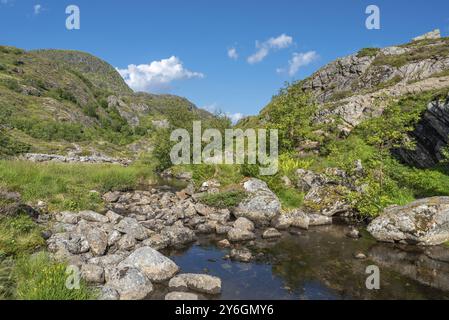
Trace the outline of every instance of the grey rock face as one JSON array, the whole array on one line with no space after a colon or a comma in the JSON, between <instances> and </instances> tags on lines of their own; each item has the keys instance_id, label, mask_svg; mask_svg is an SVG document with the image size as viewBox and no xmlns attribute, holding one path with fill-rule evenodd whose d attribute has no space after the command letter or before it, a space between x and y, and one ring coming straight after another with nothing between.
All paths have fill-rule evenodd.
<instances>
[{"instance_id":1,"label":"grey rock face","mask_svg":"<svg viewBox=\"0 0 449 320\"><path fill-rule=\"evenodd\" d=\"M152 281L159 282L167 280L171 278L178 272L179 268L174 262L157 251L149 247L143 247L135 250L135 251L119 264L119 268L129 267L138 269Z\"/></svg>"},{"instance_id":2,"label":"grey rock face","mask_svg":"<svg viewBox=\"0 0 449 320\"><path fill-rule=\"evenodd\" d=\"M449 197L433 197L419 200L402 207L397 206L386 209L383 214L370 223L368 230L377 240L387 242L399 242L414 243L420 245L437 245L445 242L449 240Z\"/></svg>"},{"instance_id":3,"label":"grey rock face","mask_svg":"<svg viewBox=\"0 0 449 320\"><path fill-rule=\"evenodd\" d=\"M269 189L265 182L257 179L251 179L247 181L243 185L249 196L239 204L234 213L235 217L244 217L258 224L266 225L280 212L281 206L280 202L276 195Z\"/></svg>"},{"instance_id":4,"label":"grey rock face","mask_svg":"<svg viewBox=\"0 0 449 320\"><path fill-rule=\"evenodd\" d=\"M110 272L110 280L106 283L106 287L114 289L118 292L121 300L141 300L145 298L153 291L153 287L150 281L143 272L135 268L120 267L115 269Z\"/></svg>"},{"instance_id":5,"label":"grey rock face","mask_svg":"<svg viewBox=\"0 0 449 320\"><path fill-rule=\"evenodd\" d=\"M408 149L397 149L393 151L397 156L406 163L421 168L430 168L436 165L442 160L444 159L443 152L444 148L449 144L449 97L443 100L438 100L430 102L426 110L411 135L416 143L416 147L412 150Z\"/></svg>"},{"instance_id":6,"label":"grey rock face","mask_svg":"<svg viewBox=\"0 0 449 320\"><path fill-rule=\"evenodd\" d=\"M210 294L219 294L221 291L221 282L220 278L208 275L200 274L194 274L189 273L178 275L171 279L169 283L169 289L173 291L184 291L191 290L203 293Z\"/></svg>"},{"instance_id":7,"label":"grey rock face","mask_svg":"<svg viewBox=\"0 0 449 320\"><path fill-rule=\"evenodd\" d=\"M420 36L413 38L413 41L417 41L429 39L439 39L441 38L441 34L439 29L436 29L432 31Z\"/></svg>"}]
</instances>

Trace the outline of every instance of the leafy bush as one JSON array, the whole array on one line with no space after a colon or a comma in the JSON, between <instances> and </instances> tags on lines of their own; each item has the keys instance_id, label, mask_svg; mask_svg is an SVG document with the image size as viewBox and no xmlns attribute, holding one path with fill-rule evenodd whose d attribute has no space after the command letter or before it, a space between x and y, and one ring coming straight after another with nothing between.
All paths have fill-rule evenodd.
<instances>
[{"instance_id":1,"label":"leafy bush","mask_svg":"<svg viewBox=\"0 0 449 320\"><path fill-rule=\"evenodd\" d=\"M32 137L38 139L49 141L60 140L65 140L71 142L83 141L87 140L82 125L74 123L68 123L36 119L31 117L29 118L24 118L14 119L12 123L14 127L26 133Z\"/></svg>"}]
</instances>

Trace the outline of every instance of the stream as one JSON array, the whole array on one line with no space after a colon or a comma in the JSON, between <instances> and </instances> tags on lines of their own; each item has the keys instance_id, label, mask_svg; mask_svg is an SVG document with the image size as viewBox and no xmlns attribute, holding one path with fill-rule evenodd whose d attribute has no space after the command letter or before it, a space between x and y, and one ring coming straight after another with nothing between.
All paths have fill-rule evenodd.
<instances>
[{"instance_id":1,"label":"stream","mask_svg":"<svg viewBox=\"0 0 449 320\"><path fill-rule=\"evenodd\" d=\"M201 296L205 299L270 299L279 300L284 299L315 300L324 299L328 300L343 299L449 299L449 249L445 247L424 248L377 243L366 231L362 231L363 237L359 239L352 239L344 236L348 229L347 225L336 224L328 226L311 228L307 231L301 231L301 235L293 235L285 232L280 239L270 242L265 240L257 242L250 247L256 258L254 262L248 263L234 262L224 257L229 253L229 249L220 249L214 244L222 238L204 237L186 249L165 252L180 268L182 273L205 273L219 277L222 281L222 294L215 296ZM368 265L377 265L380 270L380 290L367 290L365 283L368 276L365 272ZM161 299L167 293L166 289L156 288L150 299ZM364 253L368 259L359 260L354 258L354 253Z\"/></svg>"}]
</instances>

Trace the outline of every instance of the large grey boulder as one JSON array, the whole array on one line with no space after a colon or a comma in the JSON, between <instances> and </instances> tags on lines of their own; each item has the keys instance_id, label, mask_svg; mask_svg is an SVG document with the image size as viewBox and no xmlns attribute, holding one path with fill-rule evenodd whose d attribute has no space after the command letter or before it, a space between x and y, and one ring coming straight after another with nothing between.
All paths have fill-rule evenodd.
<instances>
[{"instance_id":1,"label":"large grey boulder","mask_svg":"<svg viewBox=\"0 0 449 320\"><path fill-rule=\"evenodd\" d=\"M169 289L173 291L184 291L191 290L203 293L212 294L219 294L221 291L221 279L217 277L212 276L203 274L195 274L187 273L178 275L171 279L169 283Z\"/></svg>"},{"instance_id":2,"label":"large grey boulder","mask_svg":"<svg viewBox=\"0 0 449 320\"><path fill-rule=\"evenodd\" d=\"M148 237L148 233L147 229L137 222L137 220L132 218L127 217L123 219L115 226L116 230L122 233L128 234L134 237L135 239L140 240L144 240Z\"/></svg>"},{"instance_id":3,"label":"large grey boulder","mask_svg":"<svg viewBox=\"0 0 449 320\"><path fill-rule=\"evenodd\" d=\"M179 268L174 262L157 251L150 247L142 247L137 249L118 265L120 269L121 268L126 267L135 268L141 271L145 275L152 281L158 282L162 282L167 280L171 278L178 272Z\"/></svg>"},{"instance_id":4,"label":"large grey boulder","mask_svg":"<svg viewBox=\"0 0 449 320\"><path fill-rule=\"evenodd\" d=\"M153 291L153 287L150 281L143 272L135 268L119 267L111 270L109 276L110 280L106 283L106 287L114 289L118 292L121 300L141 300L145 298Z\"/></svg>"},{"instance_id":5,"label":"large grey boulder","mask_svg":"<svg viewBox=\"0 0 449 320\"><path fill-rule=\"evenodd\" d=\"M247 198L240 203L234 212L235 217L244 217L258 224L266 225L281 211L281 204L277 196L270 190L265 182L257 179L250 179L243 184L244 189L248 194Z\"/></svg>"},{"instance_id":6,"label":"large grey boulder","mask_svg":"<svg viewBox=\"0 0 449 320\"><path fill-rule=\"evenodd\" d=\"M398 206L388 207L383 214L371 222L368 227L368 231L379 241L388 242L397 242L412 243L420 245L436 245L441 244L449 240L449 197L435 197L418 200L402 207Z\"/></svg>"}]
</instances>

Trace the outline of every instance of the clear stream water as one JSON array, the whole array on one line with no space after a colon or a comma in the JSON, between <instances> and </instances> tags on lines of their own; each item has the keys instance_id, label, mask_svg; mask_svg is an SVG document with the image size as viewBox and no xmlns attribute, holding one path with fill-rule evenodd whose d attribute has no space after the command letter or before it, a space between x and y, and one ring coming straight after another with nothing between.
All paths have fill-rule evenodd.
<instances>
[{"instance_id":1,"label":"clear stream water","mask_svg":"<svg viewBox=\"0 0 449 320\"><path fill-rule=\"evenodd\" d=\"M204 273L216 276L222 279L222 294L215 296L201 296L205 299L227 299L231 300L250 299L310 299L314 300L323 299L333 300L338 299L449 299L449 247L439 246L426 248L422 247L380 243L374 239L361 226L362 239L351 239L346 236L350 226L339 223L327 226L313 227L307 231L300 231L300 235L293 235L285 231L281 238L273 241L261 240L249 247L256 258L254 262L248 263L236 262L225 258L229 253L230 249L220 249L215 244L224 237L204 236L190 246L182 250L164 251L180 268L182 273ZM365 283L367 278L366 267L374 264L380 268L380 290L367 290ZM174 185L174 180L162 180L159 186L163 185L167 190L176 191L186 187L184 181ZM163 299L168 290L166 285L157 285L150 299ZM354 258L355 253L364 253L368 259L360 260Z\"/></svg>"},{"instance_id":2,"label":"clear stream water","mask_svg":"<svg viewBox=\"0 0 449 320\"><path fill-rule=\"evenodd\" d=\"M204 273L220 277L222 281L222 294L215 296L202 296L206 299L346 299L449 299L449 248L445 247L424 248L376 243L365 231L362 238L357 240L345 237L349 227L343 224L312 228L308 231L301 231L300 235L283 234L282 238L272 242L262 241L253 245L251 249L257 258L254 262L248 263L235 262L223 258L229 253L229 249L218 249L215 244L221 238L204 237L186 249L165 252L180 266L181 272ZM364 272L369 265L377 265L380 269L380 290L368 290L364 284L369 275ZM166 289L158 288L151 298L160 299L165 295ZM354 253L363 252L368 258L364 260L354 259Z\"/></svg>"}]
</instances>

